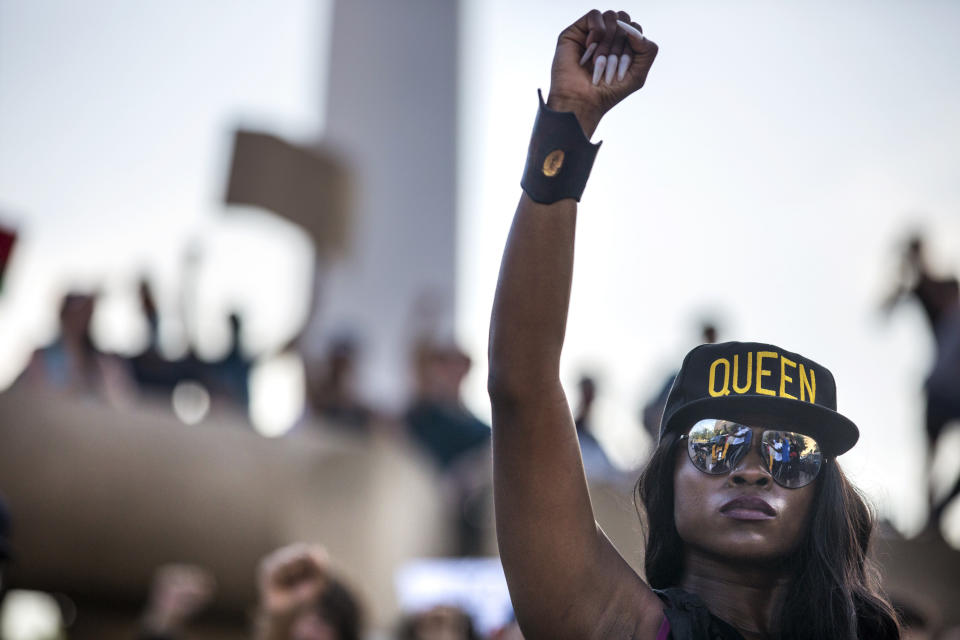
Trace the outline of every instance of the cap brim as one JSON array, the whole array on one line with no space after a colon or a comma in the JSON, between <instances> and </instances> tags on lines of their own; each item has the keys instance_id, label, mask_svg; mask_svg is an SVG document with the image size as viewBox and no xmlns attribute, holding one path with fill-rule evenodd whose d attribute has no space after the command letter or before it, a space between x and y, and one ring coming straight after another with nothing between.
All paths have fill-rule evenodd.
<instances>
[{"instance_id":1,"label":"cap brim","mask_svg":"<svg viewBox=\"0 0 960 640\"><path fill-rule=\"evenodd\" d=\"M828 457L837 457L852 448L859 438L859 430L853 422L841 414L825 407L807 402L778 397L736 396L702 398L691 402L679 409L671 416L663 431L685 431L699 419L714 418L740 422L753 426L773 427L805 434L816 439L824 455Z\"/></svg>"}]
</instances>

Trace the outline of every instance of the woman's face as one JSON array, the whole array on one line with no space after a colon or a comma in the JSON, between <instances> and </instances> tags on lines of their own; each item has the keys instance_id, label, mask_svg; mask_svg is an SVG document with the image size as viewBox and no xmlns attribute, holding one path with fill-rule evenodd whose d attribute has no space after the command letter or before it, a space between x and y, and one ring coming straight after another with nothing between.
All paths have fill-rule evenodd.
<instances>
[{"instance_id":1,"label":"woman's face","mask_svg":"<svg viewBox=\"0 0 960 640\"><path fill-rule=\"evenodd\" d=\"M777 484L762 465L758 446L762 430L754 429L752 449L729 474L711 475L698 470L689 459L684 440L677 447L674 477L674 504L675 522L678 533L688 547L710 555L737 561L761 561L781 558L796 551L805 534L817 480L799 489L788 489Z\"/></svg>"}]
</instances>

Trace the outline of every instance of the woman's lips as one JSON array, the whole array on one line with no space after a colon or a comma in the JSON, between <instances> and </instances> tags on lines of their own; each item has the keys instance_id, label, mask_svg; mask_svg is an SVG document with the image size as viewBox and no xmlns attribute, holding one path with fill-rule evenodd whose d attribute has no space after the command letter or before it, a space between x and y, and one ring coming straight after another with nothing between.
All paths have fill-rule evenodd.
<instances>
[{"instance_id":1,"label":"woman's lips","mask_svg":"<svg viewBox=\"0 0 960 640\"><path fill-rule=\"evenodd\" d=\"M719 510L724 516L739 520L767 520L776 517L776 511L765 501L759 497L747 496L742 496L725 503Z\"/></svg>"}]
</instances>

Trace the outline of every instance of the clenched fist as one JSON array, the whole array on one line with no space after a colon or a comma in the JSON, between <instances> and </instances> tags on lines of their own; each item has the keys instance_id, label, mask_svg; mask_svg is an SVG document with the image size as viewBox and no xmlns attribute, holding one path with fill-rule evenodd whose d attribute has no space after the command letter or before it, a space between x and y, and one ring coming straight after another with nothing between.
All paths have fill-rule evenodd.
<instances>
[{"instance_id":1,"label":"clenched fist","mask_svg":"<svg viewBox=\"0 0 960 640\"><path fill-rule=\"evenodd\" d=\"M295 615L314 602L326 584L329 560L325 551L322 547L303 544L293 544L274 551L261 561L259 572L260 609L262 614L272 623L289 624Z\"/></svg>"},{"instance_id":2,"label":"clenched fist","mask_svg":"<svg viewBox=\"0 0 960 640\"><path fill-rule=\"evenodd\" d=\"M554 110L575 112L588 138L592 135L603 115L624 98L643 86L658 51L658 46L643 35L640 25L632 21L626 12L592 10L562 32L559 37L551 70L551 84L547 105Z\"/></svg>"}]
</instances>

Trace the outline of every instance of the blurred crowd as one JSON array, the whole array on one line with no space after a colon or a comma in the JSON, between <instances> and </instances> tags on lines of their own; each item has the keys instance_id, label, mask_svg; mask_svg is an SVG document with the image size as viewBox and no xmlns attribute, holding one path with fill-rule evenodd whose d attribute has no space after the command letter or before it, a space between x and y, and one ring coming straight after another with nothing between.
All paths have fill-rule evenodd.
<instances>
[{"instance_id":1,"label":"blurred crowd","mask_svg":"<svg viewBox=\"0 0 960 640\"><path fill-rule=\"evenodd\" d=\"M410 398L402 412L392 413L367 402L357 388L357 370L363 347L362 337L343 335L331 340L322 358L311 358L294 338L284 350L296 353L304 363L304 407L292 430L330 429L362 439L385 433L413 445L433 464L457 515L456 550L460 557L482 555L482 533L490 520L490 428L464 405L460 389L471 368L471 358L451 339L438 339L435 333L425 332L410 339ZM238 415L248 415L250 400L249 381L254 359L243 350L243 314L229 314L229 348L219 359L205 359L191 350L173 360L165 355L160 338L161 319L148 279L139 283L140 310L149 334L142 352L125 356L100 350L90 335L98 294L72 291L61 299L58 337L37 351L11 389L40 389L125 408L144 402L173 411L177 394L185 389L203 393L210 413L226 408ZM259 598L253 634L257 639L348 640L366 637L364 608L353 587L343 579L322 547L299 544L280 548L263 559L258 571ZM954 275L936 273L930 266L922 236L912 235L903 242L896 281L881 308L888 313L903 303L916 303L923 311L936 347L934 361L922 386L926 401L924 423L929 455L932 459L946 429L960 418L960 287ZM213 599L217 584L207 569L191 565L169 565L158 568L141 621L140 640L174 640L183 636L192 621ZM398 620L393 636L405 640L474 640L482 637L508 639L522 638L515 622L482 635L467 610L440 603ZM594 478L626 478L611 460L598 434L595 406L600 389L597 375L585 372L578 379L573 413L587 476ZM957 638L959 633L939 630L937 612L906 601L899 606L911 638ZM676 374L669 376L640 408L637 421L655 439L665 399ZM929 489L930 530L935 531L948 505L960 494L959 477L947 492ZM10 515L0 502L0 595L4 586L2 569L10 557ZM717 342L717 325L711 320L703 322L700 342Z\"/></svg>"},{"instance_id":2,"label":"blurred crowd","mask_svg":"<svg viewBox=\"0 0 960 640\"><path fill-rule=\"evenodd\" d=\"M364 607L355 591L336 571L323 546L298 543L279 548L263 558L257 571L258 600L253 625L253 637L257 640L359 640L367 636ZM139 640L176 640L184 636L191 623L213 600L217 588L213 576L201 567L192 565L166 565L158 569L152 582L150 596L142 616ZM405 615L397 622L393 635L398 640L479 640L483 637L500 640L522 638L515 622L510 622L482 637L469 614L461 608L448 604L436 604Z\"/></svg>"},{"instance_id":3,"label":"blurred crowd","mask_svg":"<svg viewBox=\"0 0 960 640\"><path fill-rule=\"evenodd\" d=\"M471 368L471 358L451 339L426 330L410 337L409 364L411 393L405 409L399 415L370 405L358 390L356 375L363 348L362 337L345 334L333 338L320 358L311 356L294 337L284 350L296 353L304 364L304 405L291 431L323 425L364 438L380 430L405 437L428 456L463 500L468 500L484 473L490 436L489 426L466 409L460 389ZM183 420L198 420L225 407L247 417L250 404L249 380L254 359L243 350L243 315L231 312L227 317L229 349L215 360L203 359L191 348L173 360L164 353L160 333L161 317L148 279L139 281L140 310L149 334L142 352L128 357L102 351L92 339L91 328L98 297L96 293L68 292L61 301L58 334L53 342L36 351L14 386L49 389L102 401L118 407L161 399L153 405L177 409L177 395L202 394L204 408L199 417L179 415ZM922 309L935 345L935 358L923 385L926 404L923 421L930 459L935 455L941 435L960 415L960 292L956 276L936 273L930 266L922 235L912 234L903 240L896 280L881 308L887 314L903 303L914 302ZM599 387L596 375L583 373L578 380L574 417L588 475L609 476L618 474L598 438L593 410ZM671 374L642 407L639 418L649 437L655 440L664 403L675 376ZM948 505L960 494L960 477L945 495L929 489L931 523L939 521ZM700 343L717 342L719 332L713 320L702 322ZM462 524L462 555L476 553L468 521ZM7 232L4 250L8 256L15 236Z\"/></svg>"}]
</instances>

